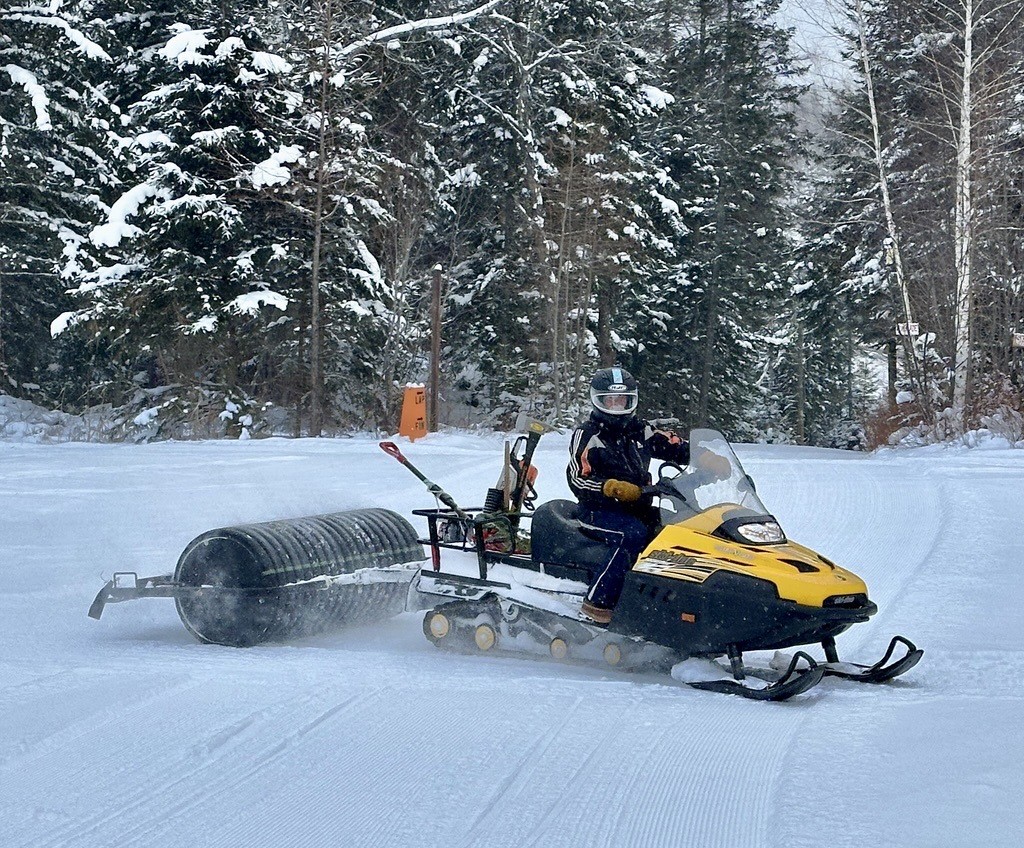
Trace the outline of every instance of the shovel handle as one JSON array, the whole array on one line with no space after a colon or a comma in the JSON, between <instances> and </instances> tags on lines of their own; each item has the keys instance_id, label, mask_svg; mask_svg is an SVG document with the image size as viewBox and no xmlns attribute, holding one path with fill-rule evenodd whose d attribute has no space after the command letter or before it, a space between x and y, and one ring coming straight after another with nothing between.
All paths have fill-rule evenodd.
<instances>
[{"instance_id":1,"label":"shovel handle","mask_svg":"<svg viewBox=\"0 0 1024 848\"><path fill-rule=\"evenodd\" d=\"M379 442L379 447L386 453L404 464L408 463L406 459L399 448L394 442L386 441Z\"/></svg>"},{"instance_id":2,"label":"shovel handle","mask_svg":"<svg viewBox=\"0 0 1024 848\"><path fill-rule=\"evenodd\" d=\"M460 508L451 496L435 483L427 479L425 475L404 457L397 445L392 442L386 441L379 443L379 447L389 455L395 458L411 471L416 477L424 483L432 494L464 520L471 521L471 517Z\"/></svg>"}]
</instances>

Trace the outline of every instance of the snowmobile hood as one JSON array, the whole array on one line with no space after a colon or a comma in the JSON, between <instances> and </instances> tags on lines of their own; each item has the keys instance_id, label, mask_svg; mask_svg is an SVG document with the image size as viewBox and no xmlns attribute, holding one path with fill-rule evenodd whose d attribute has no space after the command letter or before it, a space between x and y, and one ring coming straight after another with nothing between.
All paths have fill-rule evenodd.
<instances>
[{"instance_id":1,"label":"snowmobile hood","mask_svg":"<svg viewBox=\"0 0 1024 848\"><path fill-rule=\"evenodd\" d=\"M736 516L738 507L725 503L684 521L664 527L640 557L633 570L685 581L702 583L714 573L722 570L773 583L781 599L812 607L845 606L867 598L867 587L863 580L853 573L840 567L808 548L791 541L767 545L740 544L712 534L727 521Z\"/></svg>"}]
</instances>

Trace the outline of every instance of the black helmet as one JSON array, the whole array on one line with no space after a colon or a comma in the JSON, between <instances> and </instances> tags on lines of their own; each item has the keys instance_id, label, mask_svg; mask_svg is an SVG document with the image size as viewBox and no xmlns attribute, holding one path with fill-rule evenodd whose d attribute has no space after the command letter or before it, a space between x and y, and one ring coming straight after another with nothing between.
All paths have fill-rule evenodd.
<instances>
[{"instance_id":1,"label":"black helmet","mask_svg":"<svg viewBox=\"0 0 1024 848\"><path fill-rule=\"evenodd\" d=\"M636 381L628 371L619 367L600 369L592 378L590 391L591 401L595 410L603 415L626 417L633 415L638 405L638 390Z\"/></svg>"}]
</instances>

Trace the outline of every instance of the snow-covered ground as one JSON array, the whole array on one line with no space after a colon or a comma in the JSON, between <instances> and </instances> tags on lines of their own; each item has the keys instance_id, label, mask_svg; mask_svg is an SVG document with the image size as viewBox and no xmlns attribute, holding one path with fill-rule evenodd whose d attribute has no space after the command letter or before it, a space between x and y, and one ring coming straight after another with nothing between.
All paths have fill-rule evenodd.
<instances>
[{"instance_id":1,"label":"snow-covered ground","mask_svg":"<svg viewBox=\"0 0 1024 848\"><path fill-rule=\"evenodd\" d=\"M930 448L871 456L778 446L740 446L738 452L789 535L863 575L882 611L872 620L838 639L847 659L875 659L895 632L927 649L922 664L900 680L877 688L830 679L784 705L689 690L665 679L524 658L449 655L424 640L417 615L291 644L238 649L197 644L184 631L169 600L149 600L108 607L100 623L85 617L92 598L115 569L168 573L188 541L210 527L365 506L386 506L403 513L431 503L422 486L368 438L160 444L140 446L0 441L0 841L4 848L71 846L255 848L297 846L588 846L724 846L901 846L1007 846L1024 844L1024 671L1022 451ZM407 447L407 455L462 502L478 506L501 466L501 438L442 434ZM545 436L538 454L542 498L565 496L566 436Z\"/></svg>"}]
</instances>

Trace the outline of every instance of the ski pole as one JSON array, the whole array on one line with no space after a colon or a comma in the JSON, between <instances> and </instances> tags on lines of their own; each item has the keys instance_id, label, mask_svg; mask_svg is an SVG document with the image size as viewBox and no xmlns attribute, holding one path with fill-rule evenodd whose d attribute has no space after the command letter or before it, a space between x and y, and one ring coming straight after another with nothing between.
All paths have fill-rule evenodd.
<instances>
[{"instance_id":1,"label":"ski pole","mask_svg":"<svg viewBox=\"0 0 1024 848\"><path fill-rule=\"evenodd\" d=\"M455 512L458 517L472 524L472 518L460 508L452 497L437 484L431 481L404 456L398 446L392 442L380 442L379 446L386 453L396 459L413 473L427 487L428 491L444 504Z\"/></svg>"}]
</instances>

